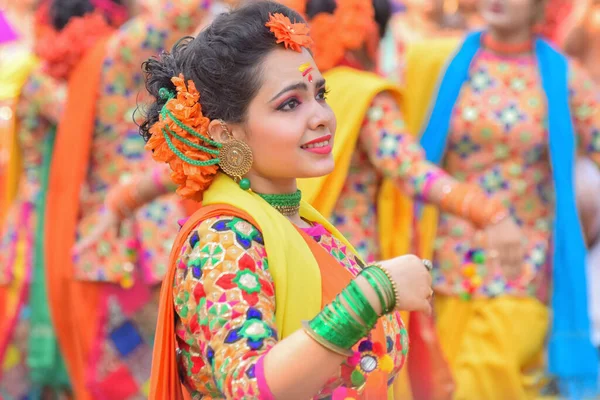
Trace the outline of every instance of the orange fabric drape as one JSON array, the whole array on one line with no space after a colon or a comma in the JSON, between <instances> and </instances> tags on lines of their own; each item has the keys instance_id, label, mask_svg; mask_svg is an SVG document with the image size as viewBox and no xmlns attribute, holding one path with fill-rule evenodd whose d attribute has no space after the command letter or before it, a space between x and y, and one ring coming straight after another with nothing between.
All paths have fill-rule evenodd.
<instances>
[{"instance_id":1,"label":"orange fabric drape","mask_svg":"<svg viewBox=\"0 0 600 400\"><path fill-rule=\"evenodd\" d=\"M63 354L71 381L75 399L84 400L92 398L85 385L86 379L85 375L87 358L97 323L96 319L100 290L99 284L73 281L73 263L71 254L75 239L80 208L80 190L85 180L93 136L96 107L107 38L105 38L89 51L84 58L74 69L69 78L67 98L63 116L58 125L50 172L46 216L46 272L51 315L61 350Z\"/></svg>"},{"instance_id":2,"label":"orange fabric drape","mask_svg":"<svg viewBox=\"0 0 600 400\"><path fill-rule=\"evenodd\" d=\"M226 205L210 205L202 208L191 216L181 230L176 239L170 256L169 269L162 285L159 306L159 313L154 345L151 383L150 400L160 400L164 399L177 400L189 399L189 394L182 388L178 370L176 355L175 314L173 299L173 283L176 271L176 261L179 255L179 250L194 227L203 220L222 215L229 215L244 219L256 226L258 225L249 215L233 207ZM322 304L330 303L352 279L352 275L318 244L304 233L300 231L318 263L321 272L322 282ZM370 379L363 395L363 399L385 399L387 395L387 383L384 379ZM385 337L382 326L378 324L374 334L376 340L385 343Z\"/></svg>"}]
</instances>

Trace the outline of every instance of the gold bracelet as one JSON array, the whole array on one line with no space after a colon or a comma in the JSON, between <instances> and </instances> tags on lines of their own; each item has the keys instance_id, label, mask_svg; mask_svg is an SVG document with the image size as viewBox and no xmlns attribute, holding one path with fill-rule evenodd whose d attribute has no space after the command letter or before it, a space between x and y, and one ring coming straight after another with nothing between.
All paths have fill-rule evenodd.
<instances>
[{"instance_id":1,"label":"gold bracelet","mask_svg":"<svg viewBox=\"0 0 600 400\"><path fill-rule=\"evenodd\" d=\"M350 350L343 349L327 341L320 336L312 329L307 321L302 321L302 326L306 334L316 342L327 349L333 352L346 357L351 357L354 353L354 351L350 349Z\"/></svg>"},{"instance_id":2,"label":"gold bracelet","mask_svg":"<svg viewBox=\"0 0 600 400\"><path fill-rule=\"evenodd\" d=\"M378 268L386 275L390 282L394 294L395 300L395 308L397 308L399 304L399 296L397 286L391 275L388 270L387 270L380 265L378 264L373 265Z\"/></svg>"}]
</instances>

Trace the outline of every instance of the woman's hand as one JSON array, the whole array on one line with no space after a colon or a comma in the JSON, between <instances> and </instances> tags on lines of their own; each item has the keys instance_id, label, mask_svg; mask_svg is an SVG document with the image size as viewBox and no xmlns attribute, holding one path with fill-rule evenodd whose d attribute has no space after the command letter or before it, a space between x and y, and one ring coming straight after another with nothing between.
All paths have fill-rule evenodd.
<instances>
[{"instance_id":1,"label":"woman's hand","mask_svg":"<svg viewBox=\"0 0 600 400\"><path fill-rule=\"evenodd\" d=\"M513 280L517 278L522 274L524 261L524 251L525 237L520 227L514 222L512 218L508 217L495 224L489 226L484 230L486 255L491 265L495 263L501 267L505 275L508 280Z\"/></svg>"},{"instance_id":2,"label":"woman's hand","mask_svg":"<svg viewBox=\"0 0 600 400\"><path fill-rule=\"evenodd\" d=\"M398 295L396 309L402 311L420 311L430 313L432 309L430 302L433 293L432 288L432 278L422 259L412 255L405 255L389 260L380 263L381 267L386 269L396 284Z\"/></svg>"}]
</instances>

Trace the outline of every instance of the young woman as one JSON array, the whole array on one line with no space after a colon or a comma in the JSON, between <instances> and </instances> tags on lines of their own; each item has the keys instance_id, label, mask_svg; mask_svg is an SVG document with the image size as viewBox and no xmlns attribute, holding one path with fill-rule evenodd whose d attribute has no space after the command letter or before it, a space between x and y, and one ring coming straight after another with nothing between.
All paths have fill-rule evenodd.
<instances>
[{"instance_id":1,"label":"young woman","mask_svg":"<svg viewBox=\"0 0 600 400\"><path fill-rule=\"evenodd\" d=\"M459 183L425 160L424 154L407 129L400 107L401 96L397 88L369 71L374 68L379 40L385 31L390 10L386 1L352 0L338 3L320 0L305 1L284 1L297 11L307 15L314 41L315 65L323 72L331 90L330 103L338 119L337 137L333 153L336 164L333 173L299 181L305 199L338 228L353 243L362 259L369 263L407 253L410 248L408 228L411 224L411 216L403 193L440 206L449 212L465 218L482 228L488 230L495 240L491 245L510 248L519 245L520 234L510 219L501 220L506 211L502 205L491 200L485 209L479 207L479 201L486 201L488 196L474 184ZM137 199L145 199L167 187L163 181L153 187L149 173L138 190L137 186L113 188L114 197L129 198L128 193L137 193ZM123 215L116 204L127 210L132 202L110 202L113 216ZM303 65L300 71L313 81L312 66ZM359 26L360 35L354 31Z\"/></svg>"},{"instance_id":2,"label":"young woman","mask_svg":"<svg viewBox=\"0 0 600 400\"><path fill-rule=\"evenodd\" d=\"M525 235L524 254L488 246L484 252L477 251L491 239L491 235L479 235L476 227L443 213L437 222L430 213L423 225L438 226L435 239L434 278L438 332L456 379L458 398L520 399L534 396L541 383L545 339L549 331L549 367L565 394L577 395L578 391L594 385L598 360L590 342L586 295L585 248L576 210L573 180L576 152L585 152L597 165L600 161L598 91L588 76L534 33L534 27L543 15L545 2L540 0L481 0L482 14L486 22L486 31L471 34L460 44L450 40L424 42L409 48L406 81L407 103L411 105L410 123L417 128L423 124L421 143L430 161L440 164L456 179L481 185L489 195L501 199ZM498 258L504 252L518 269L514 269ZM550 329L547 301L552 296L552 324Z\"/></svg>"},{"instance_id":3,"label":"young woman","mask_svg":"<svg viewBox=\"0 0 600 400\"><path fill-rule=\"evenodd\" d=\"M145 59L170 46L183 35L191 33L207 12L208 3L198 0L163 0L144 2L146 6L137 17L127 22L101 42L76 66L69 80L68 93L62 117L58 125L50 171L46 212L46 272L52 319L71 379L75 399L122 399L146 396L150 372L150 357L156 321L158 288L166 270L169 246L179 227L168 222L184 215L178 199L174 197L161 199L140 210L119 233L112 231L103 236L99 242L73 258L72 248L76 238L89 232L103 217L103 203L107 188L129 178L134 170L144 170L152 161L144 150L144 144L131 117L143 85L143 77L138 68Z\"/></svg>"},{"instance_id":4,"label":"young woman","mask_svg":"<svg viewBox=\"0 0 600 400\"><path fill-rule=\"evenodd\" d=\"M14 111L19 124L17 143L23 158L23 173L19 181L17 195L10 207L2 231L0 246L0 280L6 300L0 332L0 359L3 363L0 379L0 394L10 400L26 396L39 397L42 390L62 392L69 388L69 380L59 350L49 311L46 287L44 251L45 247L44 220L48 178L56 127L62 113L66 95L66 83L75 66L97 43L114 29L110 22L118 23L116 10L123 11L123 7L111 2L113 9L104 9L84 0L67 2L56 0L40 5L37 16L35 51L41 61L25 82Z\"/></svg>"},{"instance_id":5,"label":"young woman","mask_svg":"<svg viewBox=\"0 0 600 400\"><path fill-rule=\"evenodd\" d=\"M407 350L406 332L395 309L428 311L429 277L423 262L414 256L404 256L368 268L341 234L302 199L295 180L325 175L334 169L332 151L336 130L336 118L326 102L326 83L307 48L311 43L307 28L299 14L275 2L256 2L219 16L194 39L186 38L170 52L145 63L147 87L157 101L149 107L146 120L141 129L155 160L169 163L180 195L202 201L203 207L185 223L173 249L169 273L163 286L152 377L151 399L182 399L180 377L192 397L305 399L332 396L336 398L385 398L388 388L404 362Z\"/></svg>"}]
</instances>

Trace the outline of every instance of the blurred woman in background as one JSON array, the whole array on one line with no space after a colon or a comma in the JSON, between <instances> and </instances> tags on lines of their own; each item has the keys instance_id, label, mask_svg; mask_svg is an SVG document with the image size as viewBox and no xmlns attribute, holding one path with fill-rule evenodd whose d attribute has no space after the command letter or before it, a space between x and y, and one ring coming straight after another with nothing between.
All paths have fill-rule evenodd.
<instances>
[{"instance_id":1,"label":"blurred woman in background","mask_svg":"<svg viewBox=\"0 0 600 400\"><path fill-rule=\"evenodd\" d=\"M595 386L598 360L590 342L585 263L585 246L578 220L573 179L576 153L581 150L598 165L600 158L598 91L588 75L536 35L535 28L542 20L546 3L541 0L481 0L482 14L486 22L486 31L468 35L461 44L451 40L429 40L409 47L405 82L407 99L417 129L422 126L421 142L430 161L443 166L456 179L481 186L488 195L500 199L510 213L509 219L515 222L524 233L521 249L507 249L488 245L495 238L488 232L482 235L477 227L443 213L438 220L433 210L426 211L422 227L435 241L434 276L438 333L456 379L458 398L517 399L534 397L544 383L544 343L549 332L549 370L557 379L563 394L576 396ZM550 329L547 303L551 296L552 324Z\"/></svg>"},{"instance_id":2,"label":"blurred woman in background","mask_svg":"<svg viewBox=\"0 0 600 400\"><path fill-rule=\"evenodd\" d=\"M36 17L35 52L40 61L37 68L30 74L21 92L15 111L19 127L16 138L19 149L22 154L23 172L19 181L17 195L12 203L2 230L3 236L0 246L0 278L7 293L0 337L0 359L4 361L0 379L0 388L4 397L10 399L45 396L53 392L64 393L69 388L69 380L63 363L50 317L45 276L45 212L48 179L56 127L61 117L66 95L66 82L75 67L98 41L109 34L126 16L126 10L118 3L112 3L107 7L97 7L89 1L54 1L40 4Z\"/></svg>"}]
</instances>

